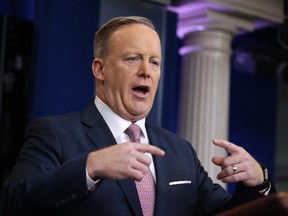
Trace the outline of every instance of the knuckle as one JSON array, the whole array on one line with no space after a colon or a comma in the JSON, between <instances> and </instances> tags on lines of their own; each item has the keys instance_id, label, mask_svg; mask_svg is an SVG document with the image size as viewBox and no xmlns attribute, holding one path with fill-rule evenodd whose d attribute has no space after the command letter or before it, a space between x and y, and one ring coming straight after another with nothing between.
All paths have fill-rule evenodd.
<instances>
[{"instance_id":1,"label":"knuckle","mask_svg":"<svg viewBox=\"0 0 288 216\"><path fill-rule=\"evenodd\" d=\"M224 159L222 163L222 166L226 168L227 167L229 166L229 162L228 161Z\"/></svg>"},{"instance_id":2,"label":"knuckle","mask_svg":"<svg viewBox=\"0 0 288 216\"><path fill-rule=\"evenodd\" d=\"M133 163L134 165L135 162L135 158L133 157L129 157L126 159L126 163L125 161L124 165L127 169L131 167Z\"/></svg>"},{"instance_id":3,"label":"knuckle","mask_svg":"<svg viewBox=\"0 0 288 216\"><path fill-rule=\"evenodd\" d=\"M238 147L239 151L241 152L245 152L245 149L243 147L239 146Z\"/></svg>"}]
</instances>

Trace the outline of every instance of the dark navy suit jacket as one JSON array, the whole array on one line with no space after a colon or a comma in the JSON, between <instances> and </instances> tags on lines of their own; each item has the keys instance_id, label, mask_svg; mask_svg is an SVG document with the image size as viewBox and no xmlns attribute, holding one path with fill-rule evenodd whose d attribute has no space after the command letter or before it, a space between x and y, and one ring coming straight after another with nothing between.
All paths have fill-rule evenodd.
<instances>
[{"instance_id":1,"label":"dark navy suit jacket","mask_svg":"<svg viewBox=\"0 0 288 216\"><path fill-rule=\"evenodd\" d=\"M87 215L118 216L142 215L139 201L134 181L130 179L118 181L104 179L94 191L88 191L86 183L86 161L88 153L115 144L116 142L109 128L93 103L92 103L82 112L72 113L60 116L46 117L34 120L28 125L24 146L20 153L15 166L11 174L5 182L1 194L0 215L43 215L59 215L63 216L70 215L89 216ZM156 200L155 215L162 216L209 215L220 209L224 209L260 196L259 194L251 189L243 187L243 190L238 190L233 197L218 185L212 183L200 163L192 146L185 140L163 129L146 125L150 143L164 150L166 154L162 157L154 156L154 160L157 181L156 186Z\"/></svg>"}]
</instances>

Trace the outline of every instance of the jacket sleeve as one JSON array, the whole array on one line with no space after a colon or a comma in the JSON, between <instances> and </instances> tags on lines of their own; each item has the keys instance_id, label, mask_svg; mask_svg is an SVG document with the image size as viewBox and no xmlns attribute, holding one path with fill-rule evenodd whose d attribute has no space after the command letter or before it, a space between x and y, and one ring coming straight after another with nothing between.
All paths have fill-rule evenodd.
<instances>
[{"instance_id":1,"label":"jacket sleeve","mask_svg":"<svg viewBox=\"0 0 288 216\"><path fill-rule=\"evenodd\" d=\"M265 197L266 195L260 193L253 188L245 186L240 182L239 181L236 185L236 188L231 200L227 203L225 210L227 210L249 202L257 199ZM276 189L271 179L269 178L271 185L268 196L275 193L276 191Z\"/></svg>"},{"instance_id":2,"label":"jacket sleeve","mask_svg":"<svg viewBox=\"0 0 288 216\"><path fill-rule=\"evenodd\" d=\"M63 152L61 140L55 129L50 121L46 119L32 121L27 130L24 145L17 160L16 164L10 175L4 183L0 196L0 215L34 215L34 212L50 212L57 208L84 198L89 195L86 183L86 176L85 172L86 166L87 152L67 160L63 160ZM64 144L69 146L69 143Z\"/></svg>"}]
</instances>

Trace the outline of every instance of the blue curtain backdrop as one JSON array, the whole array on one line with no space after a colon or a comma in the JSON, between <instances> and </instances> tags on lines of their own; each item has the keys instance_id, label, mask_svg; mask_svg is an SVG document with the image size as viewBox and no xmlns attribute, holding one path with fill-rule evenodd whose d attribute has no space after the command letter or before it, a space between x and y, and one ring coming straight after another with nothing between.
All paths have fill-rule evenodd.
<instances>
[{"instance_id":1,"label":"blue curtain backdrop","mask_svg":"<svg viewBox=\"0 0 288 216\"><path fill-rule=\"evenodd\" d=\"M180 84L181 66L181 58L179 54L178 50L181 46L181 40L178 39L176 35L177 27L177 15L172 13L168 13L167 18L167 22L168 24L166 28L166 32L167 36L165 42L163 46L165 51L164 54L165 55L164 74L163 82L164 84L163 89L164 89L163 93L162 108L162 119L161 126L177 134L178 119L178 115L179 93Z\"/></svg>"},{"instance_id":2,"label":"blue curtain backdrop","mask_svg":"<svg viewBox=\"0 0 288 216\"><path fill-rule=\"evenodd\" d=\"M247 151L259 161L265 164L268 168L273 180L275 177L275 150L276 138L277 86L277 73L276 68L264 66L265 62L257 61L255 55L250 55L254 57L251 59L255 67L249 69L249 65L246 64L241 67L233 67L234 63L232 60L231 78L230 105L229 139L233 142L241 144ZM279 49L279 45L276 39L277 27L257 31L246 35L242 35L235 38L232 45L235 50L239 49L250 50L246 52L252 53L259 49L264 48L267 50L272 50ZM230 191L234 190L235 185L232 184L228 186ZM260 52L262 56L269 56L268 53Z\"/></svg>"},{"instance_id":3,"label":"blue curtain backdrop","mask_svg":"<svg viewBox=\"0 0 288 216\"><path fill-rule=\"evenodd\" d=\"M36 1L35 24L36 28L35 55L34 89L32 97L31 111L30 116L32 118L44 115L58 114L82 109L94 95L94 80L92 75L91 66L93 58L93 42L94 32L98 29L99 1L91 0L60 0L42 0Z\"/></svg>"},{"instance_id":4,"label":"blue curtain backdrop","mask_svg":"<svg viewBox=\"0 0 288 216\"><path fill-rule=\"evenodd\" d=\"M93 58L93 40L95 31L98 30L100 1L90 0L60 0L2 0L0 10L1 14L7 14L33 21L35 29L33 69L31 78L32 82L31 103L29 115L29 119L41 116L81 110L89 101L94 95L94 80L92 75L91 66Z\"/></svg>"},{"instance_id":5,"label":"blue curtain backdrop","mask_svg":"<svg viewBox=\"0 0 288 216\"><path fill-rule=\"evenodd\" d=\"M35 12L35 2L38 0L1 0L0 3L0 13L2 14L6 14L15 16L32 21L34 20Z\"/></svg>"}]
</instances>

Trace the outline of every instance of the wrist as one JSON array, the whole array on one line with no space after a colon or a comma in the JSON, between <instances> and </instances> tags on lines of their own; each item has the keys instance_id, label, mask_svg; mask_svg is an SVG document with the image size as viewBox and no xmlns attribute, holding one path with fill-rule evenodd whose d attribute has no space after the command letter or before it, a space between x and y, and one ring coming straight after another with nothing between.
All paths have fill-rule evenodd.
<instances>
[{"instance_id":1,"label":"wrist","mask_svg":"<svg viewBox=\"0 0 288 216\"><path fill-rule=\"evenodd\" d=\"M253 189L254 189L260 193L263 194L270 188L271 184L269 180L270 179L265 179L263 183L259 185L254 186Z\"/></svg>"},{"instance_id":2,"label":"wrist","mask_svg":"<svg viewBox=\"0 0 288 216\"><path fill-rule=\"evenodd\" d=\"M262 164L260 164L263 171L263 173L264 181L260 184L253 187L251 187L260 193L263 194L269 190L271 186L270 180L269 179L268 170L266 166Z\"/></svg>"},{"instance_id":3,"label":"wrist","mask_svg":"<svg viewBox=\"0 0 288 216\"><path fill-rule=\"evenodd\" d=\"M98 164L94 162L95 158L92 151L91 153L88 154L86 165L86 172L90 179L94 181L96 181L100 179L102 179L98 176L98 172L97 167L99 167L94 165L96 164Z\"/></svg>"}]
</instances>

